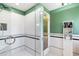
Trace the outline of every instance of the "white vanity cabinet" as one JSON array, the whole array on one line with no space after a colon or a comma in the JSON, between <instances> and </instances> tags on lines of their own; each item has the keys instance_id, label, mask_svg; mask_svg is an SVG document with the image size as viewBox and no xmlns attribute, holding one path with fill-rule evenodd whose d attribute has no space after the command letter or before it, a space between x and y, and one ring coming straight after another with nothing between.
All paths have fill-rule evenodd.
<instances>
[{"instance_id":1,"label":"white vanity cabinet","mask_svg":"<svg viewBox=\"0 0 79 59\"><path fill-rule=\"evenodd\" d=\"M50 49L49 47L49 53L50 51L51 55L58 56L62 56L63 54L63 44L62 46L63 42L63 39L62 38L50 37L49 45Z\"/></svg>"},{"instance_id":2,"label":"white vanity cabinet","mask_svg":"<svg viewBox=\"0 0 79 59\"><path fill-rule=\"evenodd\" d=\"M63 42L63 38L62 38L50 37L50 46L52 47L56 47L62 49L63 49L63 44L62 46Z\"/></svg>"}]
</instances>

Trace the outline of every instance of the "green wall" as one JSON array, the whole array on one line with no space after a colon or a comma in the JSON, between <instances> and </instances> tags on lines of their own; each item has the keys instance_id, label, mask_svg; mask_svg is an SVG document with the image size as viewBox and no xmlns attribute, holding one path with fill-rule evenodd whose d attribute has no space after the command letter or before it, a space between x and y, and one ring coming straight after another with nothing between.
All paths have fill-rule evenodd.
<instances>
[{"instance_id":1,"label":"green wall","mask_svg":"<svg viewBox=\"0 0 79 59\"><path fill-rule=\"evenodd\" d=\"M68 20L72 20L73 22L73 33L75 34L79 34L79 4L73 4L68 6L67 6L54 10L50 11L50 29L51 33L63 33L63 22ZM70 7L73 6L75 7Z\"/></svg>"}]
</instances>

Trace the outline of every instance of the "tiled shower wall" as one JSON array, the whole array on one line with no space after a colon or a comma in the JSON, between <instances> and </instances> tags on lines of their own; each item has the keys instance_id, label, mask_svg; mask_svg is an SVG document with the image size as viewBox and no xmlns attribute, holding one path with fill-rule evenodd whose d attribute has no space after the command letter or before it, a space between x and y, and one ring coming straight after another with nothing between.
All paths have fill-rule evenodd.
<instances>
[{"instance_id":1,"label":"tiled shower wall","mask_svg":"<svg viewBox=\"0 0 79 59\"><path fill-rule=\"evenodd\" d=\"M28 34L38 37L40 37L40 22L41 24L40 19L40 12L41 8L38 8L38 9L30 13L25 16L25 21L24 19L25 25L24 30L25 32L23 33ZM42 41L33 39L27 38L25 38L25 45L34 50L36 49L37 52L41 53L41 42Z\"/></svg>"},{"instance_id":2,"label":"tiled shower wall","mask_svg":"<svg viewBox=\"0 0 79 59\"><path fill-rule=\"evenodd\" d=\"M7 31L2 32L1 30L0 33L1 33L0 36L14 35L19 34L27 34L35 36L37 34L38 37L40 33L39 34L40 30L39 24L40 16L39 18L40 14L39 15L40 11L39 13L40 9L37 9L37 11L34 11L24 16L22 15L17 14L12 12L6 11L4 10L0 12L0 23L7 23ZM35 47L37 51L40 52L41 48L40 40L38 40L27 38L16 38L16 40L14 44L10 45L10 46L5 44L4 40L0 41L0 49L1 51L0 52L4 51L5 49L5 51L9 49L11 49L24 45L28 46L30 48L35 50Z\"/></svg>"},{"instance_id":3,"label":"tiled shower wall","mask_svg":"<svg viewBox=\"0 0 79 59\"><path fill-rule=\"evenodd\" d=\"M24 23L23 19L24 21L24 16L14 13L8 11L2 10L0 13L0 23L7 23L7 31L2 32L1 30L0 32L0 36L4 36L18 34L24 34ZM15 43L14 44L10 46L6 44L5 44L4 40L0 40L0 50L3 50L10 49L20 46L24 44L24 38L17 38ZM6 48L7 49L5 49L5 48ZM2 51L0 51L0 52L1 52Z\"/></svg>"}]
</instances>

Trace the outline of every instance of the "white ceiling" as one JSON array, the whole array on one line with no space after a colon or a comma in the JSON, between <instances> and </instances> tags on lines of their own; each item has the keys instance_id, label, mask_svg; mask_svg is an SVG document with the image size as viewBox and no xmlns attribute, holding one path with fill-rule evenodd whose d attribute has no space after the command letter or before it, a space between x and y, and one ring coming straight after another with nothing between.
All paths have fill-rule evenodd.
<instances>
[{"instance_id":1,"label":"white ceiling","mask_svg":"<svg viewBox=\"0 0 79 59\"><path fill-rule=\"evenodd\" d=\"M26 11L27 10L34 6L36 3L18 3L20 4L16 3L5 3L9 6L11 6L20 10Z\"/></svg>"},{"instance_id":2,"label":"white ceiling","mask_svg":"<svg viewBox=\"0 0 79 59\"><path fill-rule=\"evenodd\" d=\"M20 4L12 3L5 3L8 5L21 10L25 11L29 9L35 5L37 4L35 3L18 3ZM61 3L42 3L42 5L44 5L48 10L52 10L62 7Z\"/></svg>"},{"instance_id":3,"label":"white ceiling","mask_svg":"<svg viewBox=\"0 0 79 59\"><path fill-rule=\"evenodd\" d=\"M48 10L52 10L62 7L62 4L60 3L43 3L43 4Z\"/></svg>"}]
</instances>

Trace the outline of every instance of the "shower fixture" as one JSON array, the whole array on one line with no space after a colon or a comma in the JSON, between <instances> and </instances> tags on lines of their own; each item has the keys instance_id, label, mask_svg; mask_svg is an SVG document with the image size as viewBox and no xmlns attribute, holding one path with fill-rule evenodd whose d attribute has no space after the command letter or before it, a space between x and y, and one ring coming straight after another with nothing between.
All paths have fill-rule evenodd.
<instances>
[{"instance_id":1,"label":"shower fixture","mask_svg":"<svg viewBox=\"0 0 79 59\"><path fill-rule=\"evenodd\" d=\"M14 40L16 39L11 36L9 36L9 38L8 36L6 40L5 38L5 43L9 45L10 45L14 44L16 40ZM6 42L9 40L10 42ZM12 41L13 42L11 42L11 41Z\"/></svg>"},{"instance_id":2,"label":"shower fixture","mask_svg":"<svg viewBox=\"0 0 79 59\"><path fill-rule=\"evenodd\" d=\"M17 37L18 38L22 38L23 37L30 38L38 40L41 40L37 37L35 37L27 35L8 35L10 36L0 38L0 40L4 40L6 44L11 45L15 43ZM10 42L8 42L9 39Z\"/></svg>"}]
</instances>

